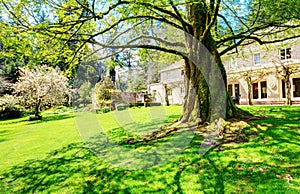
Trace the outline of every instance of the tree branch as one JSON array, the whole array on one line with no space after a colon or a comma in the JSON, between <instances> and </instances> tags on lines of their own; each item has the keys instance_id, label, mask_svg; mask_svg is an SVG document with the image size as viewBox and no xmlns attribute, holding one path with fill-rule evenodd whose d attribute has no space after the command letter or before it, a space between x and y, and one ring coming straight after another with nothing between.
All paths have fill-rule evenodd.
<instances>
[{"instance_id":1,"label":"tree branch","mask_svg":"<svg viewBox=\"0 0 300 194\"><path fill-rule=\"evenodd\" d=\"M173 1L171 0L170 1L170 3L173 9L178 17L178 18L182 25L183 29L187 32L189 31L189 24L185 21L184 20L180 14L179 11L176 6L175 6Z\"/></svg>"},{"instance_id":2,"label":"tree branch","mask_svg":"<svg viewBox=\"0 0 300 194\"><path fill-rule=\"evenodd\" d=\"M218 14L221 0L217 0L217 4L216 4L214 9L213 12L212 17L208 25L207 25L205 30L203 34L201 39L204 39L206 36L210 31L212 26L215 24Z\"/></svg>"}]
</instances>

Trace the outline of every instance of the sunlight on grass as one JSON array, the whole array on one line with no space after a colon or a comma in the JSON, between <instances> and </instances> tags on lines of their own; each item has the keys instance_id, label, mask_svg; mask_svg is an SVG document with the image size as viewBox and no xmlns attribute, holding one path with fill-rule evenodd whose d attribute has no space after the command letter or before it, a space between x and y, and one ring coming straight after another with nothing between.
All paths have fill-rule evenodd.
<instances>
[{"instance_id":1,"label":"sunlight on grass","mask_svg":"<svg viewBox=\"0 0 300 194\"><path fill-rule=\"evenodd\" d=\"M45 121L29 122L27 117L25 118L3 121L0 122L0 152L2 156L0 159L0 169L2 170L6 168L23 162L29 159L45 157L47 153L54 149L60 148L61 146L66 145L73 142L80 141L78 133L75 127L72 113L65 113L67 114L53 115L49 115L49 117L46 117Z\"/></svg>"},{"instance_id":2,"label":"sunlight on grass","mask_svg":"<svg viewBox=\"0 0 300 194\"><path fill-rule=\"evenodd\" d=\"M150 132L157 129L159 127L172 122L180 117L182 109L182 107L178 106L171 106L167 107L153 107L149 108L142 107L138 108L134 108L124 111L118 111L112 112L105 114L101 114L98 116L100 125L106 133L108 133L114 141L119 142L126 138L131 136L137 138Z\"/></svg>"},{"instance_id":3,"label":"sunlight on grass","mask_svg":"<svg viewBox=\"0 0 300 194\"><path fill-rule=\"evenodd\" d=\"M245 134L249 137L249 141L241 143L233 142L219 145L202 156L198 154L202 139L196 135L187 148L180 154L173 158L172 153L165 152L166 157L170 157L171 161L143 170L132 170L110 165L97 156L84 144L80 140L71 114L49 114L45 116L45 121L30 123L24 118L4 121L0 121L0 150L1 156L0 193L116 193L235 193L299 193L300 187L300 169L299 165L300 151L300 107L270 106L243 106L242 108L256 115L268 116L264 119L252 121L250 127L245 129ZM181 107L177 106L166 107L167 116L161 120L152 118L149 108L142 108L130 109L129 113L131 120L127 120L128 112L111 113L97 115L100 124L115 142L121 142L122 138L140 134L142 130L149 130L173 121L179 118L181 111ZM171 137L167 137L160 140L136 145L122 145L132 149L136 149L146 152L168 141ZM116 115L123 117L117 119ZM146 164L149 162L140 160Z\"/></svg>"}]
</instances>

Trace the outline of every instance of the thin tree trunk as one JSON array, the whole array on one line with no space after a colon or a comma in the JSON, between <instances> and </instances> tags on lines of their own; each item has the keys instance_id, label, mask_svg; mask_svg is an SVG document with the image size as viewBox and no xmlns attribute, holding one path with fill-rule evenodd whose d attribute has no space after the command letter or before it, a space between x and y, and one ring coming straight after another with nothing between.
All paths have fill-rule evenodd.
<instances>
[{"instance_id":1,"label":"thin tree trunk","mask_svg":"<svg viewBox=\"0 0 300 194\"><path fill-rule=\"evenodd\" d=\"M167 84L164 84L165 93L165 97L166 105L169 106L170 105L168 95L168 89Z\"/></svg>"},{"instance_id":2,"label":"thin tree trunk","mask_svg":"<svg viewBox=\"0 0 300 194\"><path fill-rule=\"evenodd\" d=\"M286 94L286 100L285 104L288 105L292 105L291 96L291 84L289 78L289 76L286 76L285 81L286 89L285 87L286 92L285 90Z\"/></svg>"},{"instance_id":3,"label":"thin tree trunk","mask_svg":"<svg viewBox=\"0 0 300 194\"><path fill-rule=\"evenodd\" d=\"M248 103L249 105L253 105L252 98L252 82L251 77L247 77L246 80L248 88Z\"/></svg>"},{"instance_id":4,"label":"thin tree trunk","mask_svg":"<svg viewBox=\"0 0 300 194\"><path fill-rule=\"evenodd\" d=\"M35 107L35 116L38 117L39 117L39 112L41 101L40 99L39 99Z\"/></svg>"}]
</instances>

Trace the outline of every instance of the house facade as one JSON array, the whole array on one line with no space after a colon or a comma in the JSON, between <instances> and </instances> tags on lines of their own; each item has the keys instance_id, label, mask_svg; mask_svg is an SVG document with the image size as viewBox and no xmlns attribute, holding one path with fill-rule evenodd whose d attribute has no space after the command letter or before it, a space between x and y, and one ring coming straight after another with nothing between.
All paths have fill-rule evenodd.
<instances>
[{"instance_id":1,"label":"house facade","mask_svg":"<svg viewBox=\"0 0 300 194\"><path fill-rule=\"evenodd\" d=\"M160 71L161 76L161 80L159 83L155 83L148 85L148 93L151 94L153 103L154 102L159 102L163 104L167 104L167 99L169 102L169 104L177 104L182 105L184 101L184 72L183 68L184 62L185 61L181 60L171 65L164 68Z\"/></svg>"},{"instance_id":2,"label":"house facade","mask_svg":"<svg viewBox=\"0 0 300 194\"><path fill-rule=\"evenodd\" d=\"M290 81L291 87L291 99L294 105L300 103L300 39L294 39L288 42L276 43L269 45L250 45L240 48L238 52L232 53L227 55L222 58L227 74L227 88L230 95L234 98L239 98L239 103L244 105L249 104L284 104L286 100L286 82L284 81L286 78Z\"/></svg>"},{"instance_id":3,"label":"house facade","mask_svg":"<svg viewBox=\"0 0 300 194\"><path fill-rule=\"evenodd\" d=\"M263 45L253 44L238 48L238 50L234 52L222 57L222 60L227 73L227 88L229 93L234 99L238 99L238 103L243 105L252 104L285 104L286 98L286 83L285 79L288 79L291 86L291 99L293 104L300 104L300 38L279 43L275 43L268 45ZM149 85L148 87L148 91L152 96L154 102L161 102L162 104L166 104L166 96L171 104L183 104L184 98L184 72L183 67L184 63L182 60L161 70L161 82Z\"/></svg>"}]
</instances>

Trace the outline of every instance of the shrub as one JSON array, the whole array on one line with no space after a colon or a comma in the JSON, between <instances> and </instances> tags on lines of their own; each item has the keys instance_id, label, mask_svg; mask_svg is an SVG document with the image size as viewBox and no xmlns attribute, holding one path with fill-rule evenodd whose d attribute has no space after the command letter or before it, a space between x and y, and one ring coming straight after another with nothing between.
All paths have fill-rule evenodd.
<instances>
[{"instance_id":1,"label":"shrub","mask_svg":"<svg viewBox=\"0 0 300 194\"><path fill-rule=\"evenodd\" d=\"M129 107L127 104L118 104L120 105L116 105L118 106L116 107L118 111L125 110Z\"/></svg>"},{"instance_id":2,"label":"shrub","mask_svg":"<svg viewBox=\"0 0 300 194\"><path fill-rule=\"evenodd\" d=\"M163 105L159 102L153 102L149 105L152 106L160 106Z\"/></svg>"},{"instance_id":3,"label":"shrub","mask_svg":"<svg viewBox=\"0 0 300 194\"><path fill-rule=\"evenodd\" d=\"M52 110L52 112L57 113L63 113L69 111L73 110L72 109L72 107L62 106L57 106L58 107L54 107Z\"/></svg>"},{"instance_id":4,"label":"shrub","mask_svg":"<svg viewBox=\"0 0 300 194\"><path fill-rule=\"evenodd\" d=\"M6 95L0 98L0 119L4 119L19 118L23 116L25 112L23 107L22 107L17 104L16 105L15 99L13 96L9 95Z\"/></svg>"},{"instance_id":5,"label":"shrub","mask_svg":"<svg viewBox=\"0 0 300 194\"><path fill-rule=\"evenodd\" d=\"M105 113L106 113L110 112L110 108L108 107L104 107L103 109L102 107L102 112Z\"/></svg>"},{"instance_id":6,"label":"shrub","mask_svg":"<svg viewBox=\"0 0 300 194\"><path fill-rule=\"evenodd\" d=\"M96 110L96 114L100 114L101 113L101 109L96 109L95 112Z\"/></svg>"},{"instance_id":7,"label":"shrub","mask_svg":"<svg viewBox=\"0 0 300 194\"><path fill-rule=\"evenodd\" d=\"M121 96L120 97L120 92L116 90L114 83L111 79L110 77L105 77L102 81L96 84L94 89L95 93L95 98L97 106L101 108L103 107L112 105L114 102L120 100Z\"/></svg>"},{"instance_id":8,"label":"shrub","mask_svg":"<svg viewBox=\"0 0 300 194\"><path fill-rule=\"evenodd\" d=\"M144 103L140 102L135 102L137 103L131 103L130 102L129 107L137 107L144 106Z\"/></svg>"}]
</instances>

